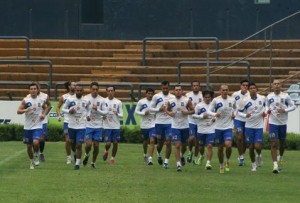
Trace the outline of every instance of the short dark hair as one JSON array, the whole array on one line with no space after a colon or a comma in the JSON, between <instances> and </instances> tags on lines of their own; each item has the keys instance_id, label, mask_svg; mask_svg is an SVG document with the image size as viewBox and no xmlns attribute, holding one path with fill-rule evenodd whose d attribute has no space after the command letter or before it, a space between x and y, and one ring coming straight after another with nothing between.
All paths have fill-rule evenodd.
<instances>
[{"instance_id":1,"label":"short dark hair","mask_svg":"<svg viewBox=\"0 0 300 203\"><path fill-rule=\"evenodd\" d=\"M245 79L244 79L240 81L240 84L243 84L245 82L249 83L249 80Z\"/></svg>"},{"instance_id":2,"label":"short dark hair","mask_svg":"<svg viewBox=\"0 0 300 203\"><path fill-rule=\"evenodd\" d=\"M205 96L205 95L209 94L211 97L212 99L214 96L214 92L213 91L205 90L202 92L203 99Z\"/></svg>"},{"instance_id":3,"label":"short dark hair","mask_svg":"<svg viewBox=\"0 0 300 203\"><path fill-rule=\"evenodd\" d=\"M255 86L257 88L256 84L252 82L250 84L249 82L248 88L250 88L250 86Z\"/></svg>"},{"instance_id":4,"label":"short dark hair","mask_svg":"<svg viewBox=\"0 0 300 203\"><path fill-rule=\"evenodd\" d=\"M116 90L115 86L112 85L106 86L106 92L108 88L112 87L114 91Z\"/></svg>"},{"instance_id":5,"label":"short dark hair","mask_svg":"<svg viewBox=\"0 0 300 203\"><path fill-rule=\"evenodd\" d=\"M182 87L181 84L177 84L173 87L175 88L178 87Z\"/></svg>"},{"instance_id":6,"label":"short dark hair","mask_svg":"<svg viewBox=\"0 0 300 203\"><path fill-rule=\"evenodd\" d=\"M194 85L192 84L196 82L199 83L199 86L201 84L199 80L195 80L191 82L191 85Z\"/></svg>"},{"instance_id":7,"label":"short dark hair","mask_svg":"<svg viewBox=\"0 0 300 203\"><path fill-rule=\"evenodd\" d=\"M92 82L91 81L90 88L93 86L95 86L99 87L99 86L98 82L94 82L96 81Z\"/></svg>"},{"instance_id":8,"label":"short dark hair","mask_svg":"<svg viewBox=\"0 0 300 203\"><path fill-rule=\"evenodd\" d=\"M70 90L69 86L71 85L71 81L66 81L64 84L66 90L69 91Z\"/></svg>"},{"instance_id":9,"label":"short dark hair","mask_svg":"<svg viewBox=\"0 0 300 203\"><path fill-rule=\"evenodd\" d=\"M146 93L151 92L155 93L153 92L155 92L153 88L147 88L146 91Z\"/></svg>"},{"instance_id":10,"label":"short dark hair","mask_svg":"<svg viewBox=\"0 0 300 203\"><path fill-rule=\"evenodd\" d=\"M169 86L170 85L169 81L165 80L161 82L161 85L168 85Z\"/></svg>"},{"instance_id":11,"label":"short dark hair","mask_svg":"<svg viewBox=\"0 0 300 203\"><path fill-rule=\"evenodd\" d=\"M33 83L29 84L28 88L29 87L30 90L30 87L34 86L38 87L36 88L39 89L39 87L37 83L38 82L31 82Z\"/></svg>"}]
</instances>

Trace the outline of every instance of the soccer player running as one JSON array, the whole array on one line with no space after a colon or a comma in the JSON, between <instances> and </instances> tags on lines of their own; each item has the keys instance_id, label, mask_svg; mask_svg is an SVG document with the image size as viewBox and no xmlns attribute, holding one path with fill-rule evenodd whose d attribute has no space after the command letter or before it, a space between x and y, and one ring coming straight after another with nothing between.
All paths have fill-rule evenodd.
<instances>
[{"instance_id":1,"label":"soccer player running","mask_svg":"<svg viewBox=\"0 0 300 203\"><path fill-rule=\"evenodd\" d=\"M239 107L240 108L238 114L242 117L246 119L245 127L245 131L246 141L249 148L249 153L252 164L252 171L256 171L258 166L262 166L261 152L263 139L263 133L264 117L266 116L265 109L265 97L261 95L257 94L257 87L254 83L250 83L249 86L250 97L245 100L244 105ZM256 164L255 157L255 150L257 154L257 162Z\"/></svg>"},{"instance_id":2,"label":"soccer player running","mask_svg":"<svg viewBox=\"0 0 300 203\"><path fill-rule=\"evenodd\" d=\"M66 101L69 97L75 97L75 92L76 82L74 82L68 81L64 83L64 85L67 91L67 93L62 95L59 99L57 104L56 111L59 123L62 119L62 115L60 110L62 106ZM67 113L63 115L64 119L64 129L65 143L65 147L67 158L67 164L71 164L72 160L71 153L71 145L68 130L69 114ZM75 155L76 148L72 149ZM75 162L76 158L76 156L74 160Z\"/></svg>"},{"instance_id":3,"label":"soccer player running","mask_svg":"<svg viewBox=\"0 0 300 203\"><path fill-rule=\"evenodd\" d=\"M270 115L269 120L269 136L271 143L271 153L273 161L273 173L279 173L279 170L281 170L283 165L284 145L285 145L287 126L288 116L288 112L295 110L295 106L289 95L287 93L281 92L281 82L276 78L273 82L272 87L274 92L271 92L267 97L267 113ZM279 156L277 156L277 145L279 141Z\"/></svg>"},{"instance_id":4,"label":"soccer player running","mask_svg":"<svg viewBox=\"0 0 300 203\"><path fill-rule=\"evenodd\" d=\"M199 142L200 148L203 148L203 152L204 150L204 146L205 144L207 148L207 152L206 157L207 161L205 167L208 170L212 170L211 161L213 153L214 136L215 132L214 124L215 122L215 118L208 114L209 108L209 106L213 97L213 92L206 90L202 92L203 96L203 102L197 104L195 108L195 114L193 114L193 118L196 119L197 126L198 132L197 130L197 135Z\"/></svg>"},{"instance_id":5,"label":"soccer player running","mask_svg":"<svg viewBox=\"0 0 300 203\"><path fill-rule=\"evenodd\" d=\"M144 163L149 165L153 165L153 156L155 144L155 139L156 135L155 130L155 115L154 113L150 113L150 104L154 94L154 89L150 88L146 88L146 97L138 101L138 102L135 109L135 114L139 115L141 117L140 122L140 132L143 138L143 145L144 159ZM149 156L147 156L148 143L148 139L150 144L149 149Z\"/></svg>"},{"instance_id":6,"label":"soccer player running","mask_svg":"<svg viewBox=\"0 0 300 203\"><path fill-rule=\"evenodd\" d=\"M234 126L236 137L237 147L239 156L238 158L239 162L238 164L239 166L243 166L245 165L245 161L244 156L247 146L247 144L245 138L245 118L241 116L237 113L235 113ZM240 82L240 90L233 93L232 96L236 101L236 103L237 109L241 108L244 105L245 101L249 96L248 87L249 81L245 79Z\"/></svg>"},{"instance_id":7,"label":"soccer player running","mask_svg":"<svg viewBox=\"0 0 300 203\"><path fill-rule=\"evenodd\" d=\"M172 119L171 130L172 128L172 140L175 144L175 156L177 167L177 171L182 171L181 167L185 164L184 155L185 152L187 147L187 142L189 134L189 124L188 115L190 115L194 113L194 108L192 102L186 97L181 95L183 94L183 93L181 85L177 84L176 86L175 84L175 98L168 101L167 113Z\"/></svg>"},{"instance_id":8,"label":"soccer player running","mask_svg":"<svg viewBox=\"0 0 300 203\"><path fill-rule=\"evenodd\" d=\"M93 155L91 165L92 168L96 168L96 165L95 165L99 151L99 143L102 139L103 119L103 115L104 117L107 113L104 98L99 95L99 84L96 82L92 82L90 85L90 92L92 92L84 97L84 98L88 100L89 104L88 106L89 106L87 118L89 120L86 124L85 141L86 145L85 146L85 153L83 161L83 165L86 166L88 162L89 156L92 147L93 145Z\"/></svg>"},{"instance_id":9,"label":"soccer player running","mask_svg":"<svg viewBox=\"0 0 300 203\"><path fill-rule=\"evenodd\" d=\"M234 114L236 107L235 103L235 99L228 95L229 89L227 85L221 85L220 90L220 96L214 98L209 107L210 115L217 117L215 127L215 142L218 146L218 155L220 167L220 173L223 174L224 172L224 154L223 149L225 145L226 151L226 157L225 170L230 172L230 158L232 151L232 142L233 138L232 133Z\"/></svg>"},{"instance_id":10,"label":"soccer player running","mask_svg":"<svg viewBox=\"0 0 300 203\"><path fill-rule=\"evenodd\" d=\"M86 121L90 119L87 117L89 101L86 99L82 97L83 93L83 87L77 84L75 88L75 97L68 97L66 101L63 106L62 111L67 114L69 114L69 118L68 129L70 141L73 149L76 148L76 160L74 169L78 170L80 169L80 165L82 154L82 143L84 143L84 137L86 129Z\"/></svg>"},{"instance_id":11,"label":"soccer player running","mask_svg":"<svg viewBox=\"0 0 300 203\"><path fill-rule=\"evenodd\" d=\"M172 137L171 126L172 119L171 118L167 113L167 109L168 101L175 98L174 94L169 93L169 85L170 85L169 81L165 81L167 80L161 82L161 89L162 91L154 95L150 104L150 111L156 113L155 124L155 128L157 140L157 145L158 163L164 167L166 169L168 169L169 165L168 164L171 152L171 141ZM163 146L166 141L166 150L164 163L163 161L161 153Z\"/></svg>"},{"instance_id":12,"label":"soccer player running","mask_svg":"<svg viewBox=\"0 0 300 203\"><path fill-rule=\"evenodd\" d=\"M118 147L118 143L120 140L120 123L119 118L122 118L123 116L122 102L114 96L115 94L115 87L113 86L107 86L106 90L107 94L107 96L104 100L107 110L107 114L103 121L104 135L104 141L106 142L105 146L105 150L103 154L103 160L106 161L108 156L108 152L111 146L112 141L113 142L112 155L110 159L110 164L114 164L115 162L115 157L117 153Z\"/></svg>"},{"instance_id":13,"label":"soccer player running","mask_svg":"<svg viewBox=\"0 0 300 203\"><path fill-rule=\"evenodd\" d=\"M42 130L42 123L45 117L50 106L46 106L45 100L38 96L38 83L33 83L29 85L29 90L30 96L26 96L22 101L17 110L17 114L25 114L24 130L23 139L23 143L27 145L27 153L29 157L30 161L30 169L34 169L39 163L39 159L38 155L39 149L39 140L43 133Z\"/></svg>"},{"instance_id":14,"label":"soccer player running","mask_svg":"<svg viewBox=\"0 0 300 203\"><path fill-rule=\"evenodd\" d=\"M199 144L197 136L197 121L190 115L188 116L189 122L189 135L188 144L189 152L187 158L187 162L191 163L193 158L193 151L192 151L194 144L195 146L195 154L194 158L193 163L199 165L202 163L204 156L203 157L204 152L204 148L201 149L201 155L198 160L199 148ZM201 92L200 89L200 82L198 81L194 81L192 82L191 83L192 91L188 92L186 95L191 101L193 105L194 108L199 103L203 101L203 97Z\"/></svg>"}]
</instances>

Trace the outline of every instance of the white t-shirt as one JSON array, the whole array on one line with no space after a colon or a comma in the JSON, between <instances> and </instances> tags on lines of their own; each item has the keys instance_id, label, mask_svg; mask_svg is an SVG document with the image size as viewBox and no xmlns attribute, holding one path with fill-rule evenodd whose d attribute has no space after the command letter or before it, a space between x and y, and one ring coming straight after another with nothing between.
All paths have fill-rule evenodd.
<instances>
[{"instance_id":1,"label":"white t-shirt","mask_svg":"<svg viewBox=\"0 0 300 203\"><path fill-rule=\"evenodd\" d=\"M151 111L156 113L156 118L155 123L158 124L171 124L172 120L170 116L167 113L159 111L159 108L163 105L167 108L168 101L171 99L175 98L176 97L172 94L165 95L161 92L154 95L150 104L150 109Z\"/></svg>"},{"instance_id":2,"label":"white t-shirt","mask_svg":"<svg viewBox=\"0 0 300 203\"><path fill-rule=\"evenodd\" d=\"M150 105L151 101L150 101L146 98L142 98L144 99L139 100L136 106L135 110L135 114L139 115L141 119L140 120L140 128L143 129L147 129L155 127L155 113L151 113L147 115L145 115L145 111L149 110L150 109Z\"/></svg>"},{"instance_id":3,"label":"white t-shirt","mask_svg":"<svg viewBox=\"0 0 300 203\"><path fill-rule=\"evenodd\" d=\"M182 96L179 99L175 97L174 99L170 99L169 101L172 113L173 112L175 112L175 116L174 117L170 117L172 118L172 122L171 127L175 129L182 129L189 128L189 126L188 115L181 112L181 110L188 110L188 106L189 98L185 97L186 96Z\"/></svg>"},{"instance_id":4,"label":"white t-shirt","mask_svg":"<svg viewBox=\"0 0 300 203\"><path fill-rule=\"evenodd\" d=\"M76 95L75 94L71 95L69 93L65 93L67 94L62 95L63 101L63 105L69 97L75 97ZM64 121L64 123L68 123L69 121L69 114L67 113L63 113Z\"/></svg>"},{"instance_id":5,"label":"white t-shirt","mask_svg":"<svg viewBox=\"0 0 300 203\"><path fill-rule=\"evenodd\" d=\"M31 96L27 97L24 98L25 105L25 109L29 109L29 111L27 112L25 112L25 116L24 129L26 130L41 129L42 127L43 120L39 119L42 114L43 110L43 106L45 102L41 97L32 98Z\"/></svg>"},{"instance_id":6,"label":"white t-shirt","mask_svg":"<svg viewBox=\"0 0 300 203\"><path fill-rule=\"evenodd\" d=\"M245 104L245 102L249 97L249 93L248 91L244 94L241 93L241 90L237 91L232 94L232 96L235 100L236 101L236 105L237 109L242 109ZM245 118L244 118L236 112L235 115L235 119L241 121L245 122L246 121Z\"/></svg>"},{"instance_id":7,"label":"white t-shirt","mask_svg":"<svg viewBox=\"0 0 300 203\"><path fill-rule=\"evenodd\" d=\"M103 128L106 129L120 129L120 123L119 118L123 117L123 115L122 102L119 100L115 98L114 97L111 101L108 97L104 99L104 101L106 105L107 114L103 121ZM113 112L117 112L117 115Z\"/></svg>"},{"instance_id":8,"label":"white t-shirt","mask_svg":"<svg viewBox=\"0 0 300 203\"><path fill-rule=\"evenodd\" d=\"M192 115L195 120L196 120L197 128L197 132L203 134L211 134L215 132L215 122L213 121L214 117L208 114L209 109L209 104L204 103L206 102L200 102L202 103L198 103L195 108L195 114ZM203 118L205 113L209 115L208 116L208 118Z\"/></svg>"},{"instance_id":9,"label":"white t-shirt","mask_svg":"<svg viewBox=\"0 0 300 203\"><path fill-rule=\"evenodd\" d=\"M201 90L200 92L199 90L198 94L196 94L192 91L191 91L187 93L186 94L186 95L192 103L194 108L195 108L197 104L203 101L203 98ZM194 124L198 123L197 122L192 116L193 115L188 115L189 123Z\"/></svg>"},{"instance_id":10,"label":"white t-shirt","mask_svg":"<svg viewBox=\"0 0 300 203\"><path fill-rule=\"evenodd\" d=\"M103 116L107 114L106 107L106 105L104 101L104 98L99 95L95 98L90 94L89 94L84 97L84 98L88 100L89 104L88 115L90 117L90 121L87 121L86 126L86 127L91 128L102 128L103 126ZM95 105L97 106L97 110L93 109L93 105Z\"/></svg>"}]
</instances>

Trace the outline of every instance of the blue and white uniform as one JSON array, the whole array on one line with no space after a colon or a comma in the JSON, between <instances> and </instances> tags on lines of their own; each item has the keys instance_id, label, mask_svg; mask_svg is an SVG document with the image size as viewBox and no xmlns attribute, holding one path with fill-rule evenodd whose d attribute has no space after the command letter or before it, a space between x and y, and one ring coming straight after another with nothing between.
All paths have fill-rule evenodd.
<instances>
[{"instance_id":1,"label":"blue and white uniform","mask_svg":"<svg viewBox=\"0 0 300 203\"><path fill-rule=\"evenodd\" d=\"M203 101L203 99L202 92L200 91L196 94L192 91L191 91L186 94L186 95L192 103L194 108L195 108L197 104ZM197 121L191 116L193 115L188 115L189 123L189 132L190 130L189 135L192 136L198 135L197 134L197 123L196 125Z\"/></svg>"},{"instance_id":2,"label":"blue and white uniform","mask_svg":"<svg viewBox=\"0 0 300 203\"><path fill-rule=\"evenodd\" d=\"M244 135L245 133L245 124L246 120L236 112L235 114L234 125L235 130L236 134L240 134ZM248 90L245 94L242 94L241 90L240 90L233 93L232 96L235 100L236 101L236 105L237 109L242 109L243 105L244 107L245 101L249 98L249 94Z\"/></svg>"}]
</instances>

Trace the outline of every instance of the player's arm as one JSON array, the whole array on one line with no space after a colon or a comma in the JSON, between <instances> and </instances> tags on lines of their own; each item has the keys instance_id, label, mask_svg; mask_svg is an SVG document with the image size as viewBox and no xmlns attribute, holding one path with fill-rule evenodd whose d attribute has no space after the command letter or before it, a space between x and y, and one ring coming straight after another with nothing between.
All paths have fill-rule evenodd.
<instances>
[{"instance_id":1,"label":"player's arm","mask_svg":"<svg viewBox=\"0 0 300 203\"><path fill-rule=\"evenodd\" d=\"M57 118L58 116L58 121L61 121L62 115L61 114L61 110L60 112L61 107L63 104L63 97L61 96L58 101L56 108Z\"/></svg>"},{"instance_id":2,"label":"player's arm","mask_svg":"<svg viewBox=\"0 0 300 203\"><path fill-rule=\"evenodd\" d=\"M136 106L135 110L135 114L142 116L146 115L145 114L145 111L140 110L141 108L141 101L139 101Z\"/></svg>"},{"instance_id":3,"label":"player's arm","mask_svg":"<svg viewBox=\"0 0 300 203\"><path fill-rule=\"evenodd\" d=\"M174 117L175 116L175 112L172 111L172 108L170 103L168 100L166 111L165 111L169 116Z\"/></svg>"},{"instance_id":4,"label":"player's arm","mask_svg":"<svg viewBox=\"0 0 300 203\"><path fill-rule=\"evenodd\" d=\"M195 111L191 100L188 100L187 106L187 110L186 111L182 111L183 114L187 114L190 115L195 113Z\"/></svg>"},{"instance_id":5,"label":"player's arm","mask_svg":"<svg viewBox=\"0 0 300 203\"><path fill-rule=\"evenodd\" d=\"M28 111L30 109L26 109L25 105L26 106L24 98L18 108L17 113L18 114L22 114Z\"/></svg>"},{"instance_id":6,"label":"player's arm","mask_svg":"<svg viewBox=\"0 0 300 203\"><path fill-rule=\"evenodd\" d=\"M294 103L291 99L289 95L288 95L286 99L287 103L288 104L286 109L284 109L284 112L290 112L295 110L296 108L295 104Z\"/></svg>"},{"instance_id":7,"label":"player's arm","mask_svg":"<svg viewBox=\"0 0 300 203\"><path fill-rule=\"evenodd\" d=\"M118 117L122 118L123 117L123 113L122 102L119 102L118 107L116 114Z\"/></svg>"}]
</instances>

